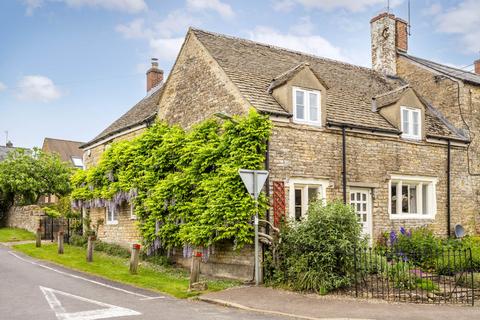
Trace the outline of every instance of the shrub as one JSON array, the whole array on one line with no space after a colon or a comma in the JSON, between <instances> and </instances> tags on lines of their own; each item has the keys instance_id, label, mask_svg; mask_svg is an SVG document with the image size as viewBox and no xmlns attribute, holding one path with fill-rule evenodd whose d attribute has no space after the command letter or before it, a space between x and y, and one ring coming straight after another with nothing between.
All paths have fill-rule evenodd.
<instances>
[{"instance_id":1,"label":"shrub","mask_svg":"<svg viewBox=\"0 0 480 320\"><path fill-rule=\"evenodd\" d=\"M106 253L106 254L120 257L125 258L130 258L130 251L126 248L119 245L118 244L108 243L99 240L95 240L94 250ZM86 248L88 240L88 235L79 236L81 235L72 235L70 238L70 245L82 247Z\"/></svg>"},{"instance_id":2,"label":"shrub","mask_svg":"<svg viewBox=\"0 0 480 320\"><path fill-rule=\"evenodd\" d=\"M360 244L361 234L360 227L357 221L357 217L352 207L339 202L335 202L324 205L322 201L316 201L310 205L307 219L297 223L287 223L281 232L281 241L277 246L278 263L267 266L266 280L273 284L286 285L295 290L304 291L311 291L323 294L327 292L350 284L352 278L354 262L354 247Z\"/></svg>"}]
</instances>

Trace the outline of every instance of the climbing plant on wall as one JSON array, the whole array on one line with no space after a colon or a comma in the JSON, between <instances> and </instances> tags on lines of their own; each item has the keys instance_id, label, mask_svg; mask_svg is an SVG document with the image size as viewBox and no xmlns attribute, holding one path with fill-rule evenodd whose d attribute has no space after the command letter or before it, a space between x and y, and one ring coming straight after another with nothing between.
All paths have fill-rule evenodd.
<instances>
[{"instance_id":1,"label":"climbing plant on wall","mask_svg":"<svg viewBox=\"0 0 480 320\"><path fill-rule=\"evenodd\" d=\"M131 141L113 143L103 155L99 165L88 170L77 172L72 179L74 189L72 193L73 205L77 207L102 207L109 206L114 210L127 200L133 202L135 213L139 219L139 226L144 242L148 245L158 238L164 248L186 245L207 247L225 239L233 239L238 248L252 241L253 229L251 222L254 211L254 203L246 192L238 173L238 168L255 169L263 168L267 141L271 130L271 123L266 116L260 115L252 109L247 116L235 117L230 121L220 122L214 119L208 119L186 131L177 126L171 126L160 122L147 129L145 133ZM264 212L267 206L266 196L260 198L260 212Z\"/></svg>"}]
</instances>

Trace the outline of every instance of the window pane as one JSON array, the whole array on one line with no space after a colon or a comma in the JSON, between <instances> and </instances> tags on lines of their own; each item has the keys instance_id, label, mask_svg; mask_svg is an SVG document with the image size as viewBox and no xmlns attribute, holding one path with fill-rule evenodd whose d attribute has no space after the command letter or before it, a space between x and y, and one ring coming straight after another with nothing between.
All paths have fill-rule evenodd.
<instances>
[{"instance_id":1,"label":"window pane","mask_svg":"<svg viewBox=\"0 0 480 320\"><path fill-rule=\"evenodd\" d=\"M316 201L318 197L318 188L310 187L308 189L308 203L313 202L311 201Z\"/></svg>"},{"instance_id":2,"label":"window pane","mask_svg":"<svg viewBox=\"0 0 480 320\"><path fill-rule=\"evenodd\" d=\"M318 94L314 93L309 93L309 104L310 120L313 121L318 121Z\"/></svg>"},{"instance_id":3,"label":"window pane","mask_svg":"<svg viewBox=\"0 0 480 320\"><path fill-rule=\"evenodd\" d=\"M409 205L410 211L409 213L417 213L417 192L416 194L417 187L415 186L410 186L410 194L409 192L410 201Z\"/></svg>"},{"instance_id":4,"label":"window pane","mask_svg":"<svg viewBox=\"0 0 480 320\"><path fill-rule=\"evenodd\" d=\"M413 120L413 135L418 136L419 134L419 112L412 112Z\"/></svg>"},{"instance_id":5,"label":"window pane","mask_svg":"<svg viewBox=\"0 0 480 320\"><path fill-rule=\"evenodd\" d=\"M401 201L402 207L402 213L409 213L409 209L408 204L409 206L408 190L408 186L406 185L402 185L402 203Z\"/></svg>"},{"instance_id":6,"label":"window pane","mask_svg":"<svg viewBox=\"0 0 480 320\"><path fill-rule=\"evenodd\" d=\"M296 105L296 117L299 119L305 119L305 114L304 97L304 93L305 92L296 90L296 99L295 97Z\"/></svg>"},{"instance_id":7,"label":"window pane","mask_svg":"<svg viewBox=\"0 0 480 320\"><path fill-rule=\"evenodd\" d=\"M402 130L404 134L410 134L409 125L409 111L404 109L403 111L402 109Z\"/></svg>"},{"instance_id":8,"label":"window pane","mask_svg":"<svg viewBox=\"0 0 480 320\"><path fill-rule=\"evenodd\" d=\"M423 201L422 206L423 210L423 214L428 214L428 199L429 201L428 194L428 185L424 184L422 186L422 195Z\"/></svg>"},{"instance_id":9,"label":"window pane","mask_svg":"<svg viewBox=\"0 0 480 320\"><path fill-rule=\"evenodd\" d=\"M295 189L295 220L300 220L302 213L302 189Z\"/></svg>"},{"instance_id":10,"label":"window pane","mask_svg":"<svg viewBox=\"0 0 480 320\"><path fill-rule=\"evenodd\" d=\"M393 183L391 185L391 212L392 214L396 214L397 198L396 194L397 192L397 185Z\"/></svg>"}]
</instances>

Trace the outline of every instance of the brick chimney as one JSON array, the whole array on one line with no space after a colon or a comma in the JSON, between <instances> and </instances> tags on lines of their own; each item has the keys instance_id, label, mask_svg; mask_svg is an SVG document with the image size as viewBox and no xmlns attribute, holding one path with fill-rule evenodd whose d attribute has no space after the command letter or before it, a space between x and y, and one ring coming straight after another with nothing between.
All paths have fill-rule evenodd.
<instances>
[{"instance_id":1,"label":"brick chimney","mask_svg":"<svg viewBox=\"0 0 480 320\"><path fill-rule=\"evenodd\" d=\"M479 59L475 61L474 64L474 72L479 75L480 75L480 59Z\"/></svg>"},{"instance_id":2,"label":"brick chimney","mask_svg":"<svg viewBox=\"0 0 480 320\"><path fill-rule=\"evenodd\" d=\"M153 88L162 83L163 79L163 70L159 69L158 66L158 59L152 57L151 62L151 68L146 72L147 80L147 92L148 92Z\"/></svg>"},{"instance_id":3,"label":"brick chimney","mask_svg":"<svg viewBox=\"0 0 480 320\"><path fill-rule=\"evenodd\" d=\"M397 50L403 52L407 52L408 48L408 23L402 19L394 17L395 15L384 12L371 19L371 42L372 68L377 71L386 75L396 75L396 68Z\"/></svg>"}]
</instances>

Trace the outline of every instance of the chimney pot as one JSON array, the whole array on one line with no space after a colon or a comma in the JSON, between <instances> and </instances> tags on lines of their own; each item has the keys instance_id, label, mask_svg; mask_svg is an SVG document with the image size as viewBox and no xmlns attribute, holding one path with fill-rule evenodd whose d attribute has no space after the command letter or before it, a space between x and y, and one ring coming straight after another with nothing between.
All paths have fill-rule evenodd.
<instances>
[{"instance_id":1,"label":"chimney pot","mask_svg":"<svg viewBox=\"0 0 480 320\"><path fill-rule=\"evenodd\" d=\"M480 59L477 59L474 63L474 70L476 74L480 75Z\"/></svg>"},{"instance_id":2,"label":"chimney pot","mask_svg":"<svg viewBox=\"0 0 480 320\"><path fill-rule=\"evenodd\" d=\"M7 140L6 147L9 148L13 148L13 143L9 140L8 142Z\"/></svg>"},{"instance_id":3,"label":"chimney pot","mask_svg":"<svg viewBox=\"0 0 480 320\"><path fill-rule=\"evenodd\" d=\"M148 92L153 88L157 86L163 82L163 70L159 69L158 66L158 59L156 58L152 58L151 61L151 67L147 72L146 74L147 78L147 92Z\"/></svg>"}]
</instances>

